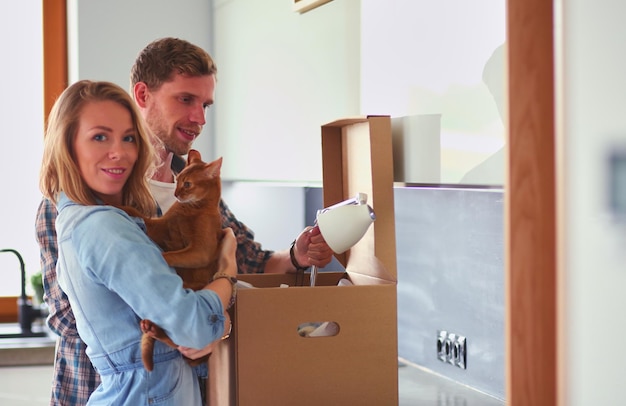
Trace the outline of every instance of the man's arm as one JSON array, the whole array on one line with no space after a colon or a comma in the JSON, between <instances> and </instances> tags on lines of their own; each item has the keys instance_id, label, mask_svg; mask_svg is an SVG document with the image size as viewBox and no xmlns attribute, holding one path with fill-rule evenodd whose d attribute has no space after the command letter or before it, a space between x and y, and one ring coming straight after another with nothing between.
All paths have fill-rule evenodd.
<instances>
[{"instance_id":1,"label":"man's arm","mask_svg":"<svg viewBox=\"0 0 626 406\"><path fill-rule=\"evenodd\" d=\"M263 250L260 243L255 241L253 231L235 217L223 200L219 203L222 216L222 226L233 228L237 242L237 261L239 273L282 273L295 272L296 268L292 262L289 248L284 250L278 251ZM294 260L300 267L305 268L314 265L321 267L328 265L332 259L333 254L321 235L317 227L306 227L298 236L293 247Z\"/></svg>"}]
</instances>

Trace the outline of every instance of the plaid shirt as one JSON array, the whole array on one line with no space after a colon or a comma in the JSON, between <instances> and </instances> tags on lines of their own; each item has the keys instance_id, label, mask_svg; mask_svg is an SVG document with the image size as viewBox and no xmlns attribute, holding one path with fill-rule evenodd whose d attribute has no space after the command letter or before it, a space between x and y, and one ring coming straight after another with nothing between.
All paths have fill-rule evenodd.
<instances>
[{"instance_id":1,"label":"plaid shirt","mask_svg":"<svg viewBox=\"0 0 626 406\"><path fill-rule=\"evenodd\" d=\"M36 234L40 249L40 255L44 284L44 298L49 308L50 313L47 319L48 325L59 337L55 359L51 406L70 406L85 405L90 395L100 383L100 378L85 353L85 345L78 335L75 319L67 297L62 291L57 282L56 269L58 250L55 227L57 212L56 208L48 199L43 199L39 206L36 219ZM237 220L222 200L220 206L223 227L232 227L238 243L236 255L239 273L262 273L266 262L270 258L272 251L262 250L260 244L254 241L254 233L246 226Z\"/></svg>"},{"instance_id":2,"label":"plaid shirt","mask_svg":"<svg viewBox=\"0 0 626 406\"><path fill-rule=\"evenodd\" d=\"M43 272L44 298L48 306L50 314L47 320L48 325L59 337L56 350L52 391L50 406L62 406L85 405L90 395L100 383L100 378L92 366L90 361L85 352L86 347L78 335L74 317L67 297L61 290L57 282L56 267L58 252L55 224L57 213L56 209L50 201L43 199L38 208L36 220L36 234L40 249L40 259Z\"/></svg>"}]
</instances>

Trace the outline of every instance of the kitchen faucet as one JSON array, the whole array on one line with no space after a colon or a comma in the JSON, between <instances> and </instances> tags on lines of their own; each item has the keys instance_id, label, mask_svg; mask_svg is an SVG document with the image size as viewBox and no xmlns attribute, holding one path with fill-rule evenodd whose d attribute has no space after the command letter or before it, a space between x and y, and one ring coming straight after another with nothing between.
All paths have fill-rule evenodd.
<instances>
[{"instance_id":1,"label":"kitchen faucet","mask_svg":"<svg viewBox=\"0 0 626 406\"><path fill-rule=\"evenodd\" d=\"M17 256L21 267L21 293L17 300L18 308L18 320L20 327L21 333L16 335L23 337L43 337L47 335L46 332L32 332L32 325L33 321L44 316L41 309L32 307L32 303L26 295L26 282L25 265L22 257L19 252L13 249L0 249L0 252L11 252Z\"/></svg>"}]
</instances>

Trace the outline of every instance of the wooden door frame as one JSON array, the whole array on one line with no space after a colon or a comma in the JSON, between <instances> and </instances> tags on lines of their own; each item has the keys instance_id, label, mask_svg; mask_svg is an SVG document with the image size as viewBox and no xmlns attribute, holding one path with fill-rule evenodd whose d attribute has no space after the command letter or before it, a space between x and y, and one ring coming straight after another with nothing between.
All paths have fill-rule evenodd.
<instances>
[{"instance_id":1,"label":"wooden door frame","mask_svg":"<svg viewBox=\"0 0 626 406\"><path fill-rule=\"evenodd\" d=\"M50 110L56 99L68 85L68 73L67 26L67 11L66 0L42 0L43 8L43 36L44 76L44 122L46 122Z\"/></svg>"},{"instance_id":2,"label":"wooden door frame","mask_svg":"<svg viewBox=\"0 0 626 406\"><path fill-rule=\"evenodd\" d=\"M542 405L553 406L558 405L557 374L557 243L555 149L554 19L553 2L542 0L507 0L508 79L509 92L508 129L509 162L505 196L506 204L505 214L506 278L506 406Z\"/></svg>"}]
</instances>

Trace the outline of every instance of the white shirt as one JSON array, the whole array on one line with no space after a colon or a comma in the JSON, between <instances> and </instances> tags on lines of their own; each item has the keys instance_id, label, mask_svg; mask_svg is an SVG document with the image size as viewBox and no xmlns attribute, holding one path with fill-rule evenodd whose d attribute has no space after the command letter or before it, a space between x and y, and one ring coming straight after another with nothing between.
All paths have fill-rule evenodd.
<instances>
[{"instance_id":1,"label":"white shirt","mask_svg":"<svg viewBox=\"0 0 626 406\"><path fill-rule=\"evenodd\" d=\"M163 214L173 205L177 198L174 195L176 185L175 183L163 182L150 179L149 182L151 191L153 196L156 200L161 210Z\"/></svg>"}]
</instances>

